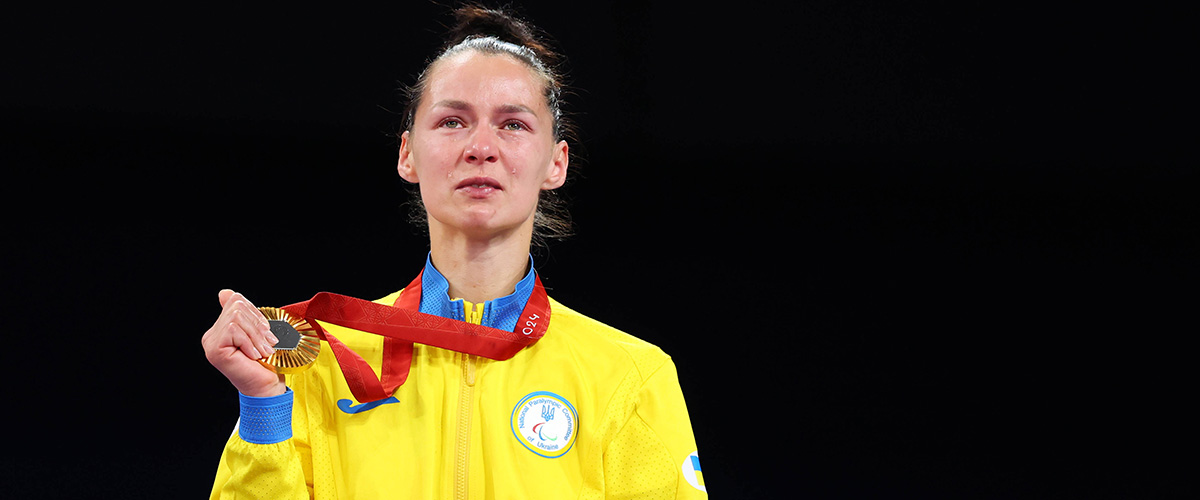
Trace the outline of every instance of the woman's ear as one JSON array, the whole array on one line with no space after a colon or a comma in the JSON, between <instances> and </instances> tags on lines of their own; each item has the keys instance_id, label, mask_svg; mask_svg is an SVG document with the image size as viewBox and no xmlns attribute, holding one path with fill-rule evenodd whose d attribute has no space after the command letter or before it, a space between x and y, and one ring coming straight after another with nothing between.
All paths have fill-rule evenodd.
<instances>
[{"instance_id":1,"label":"woman's ear","mask_svg":"<svg viewBox=\"0 0 1200 500\"><path fill-rule=\"evenodd\" d=\"M410 134L409 130L402 133L397 168L400 177L406 181L415 184L419 182L416 171L413 165L412 153L409 141Z\"/></svg>"},{"instance_id":2,"label":"woman's ear","mask_svg":"<svg viewBox=\"0 0 1200 500\"><path fill-rule=\"evenodd\" d=\"M569 149L566 141L559 141L555 146L555 150L548 166L547 176L541 187L543 189L555 189L562 186L565 182L569 163Z\"/></svg>"}]
</instances>

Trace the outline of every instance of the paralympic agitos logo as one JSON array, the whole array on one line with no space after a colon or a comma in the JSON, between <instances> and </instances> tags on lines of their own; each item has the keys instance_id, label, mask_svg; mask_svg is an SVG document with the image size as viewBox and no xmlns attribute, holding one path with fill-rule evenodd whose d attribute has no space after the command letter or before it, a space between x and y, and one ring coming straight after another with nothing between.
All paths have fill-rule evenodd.
<instances>
[{"instance_id":1,"label":"paralympic agitos logo","mask_svg":"<svg viewBox=\"0 0 1200 500\"><path fill-rule=\"evenodd\" d=\"M514 408L511 419L511 424L514 437L528 450L540 456L548 458L556 458L568 452L573 444L578 425L578 416L573 406L564 398L556 394L544 391L538 391L530 394L521 399Z\"/></svg>"},{"instance_id":2,"label":"paralympic agitos logo","mask_svg":"<svg viewBox=\"0 0 1200 500\"><path fill-rule=\"evenodd\" d=\"M543 422L535 424L532 428L533 433L535 433L539 439L544 441L548 440L552 442L557 440L557 435L546 435L545 431L550 427L545 424L554 419L556 408L547 404L542 406L542 416Z\"/></svg>"}]
</instances>

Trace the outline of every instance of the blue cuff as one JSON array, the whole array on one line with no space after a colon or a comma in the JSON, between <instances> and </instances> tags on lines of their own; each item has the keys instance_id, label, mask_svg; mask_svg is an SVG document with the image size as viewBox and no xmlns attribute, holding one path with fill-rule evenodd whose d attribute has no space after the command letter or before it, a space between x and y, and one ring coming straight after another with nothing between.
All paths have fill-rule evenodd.
<instances>
[{"instance_id":1,"label":"blue cuff","mask_svg":"<svg viewBox=\"0 0 1200 500\"><path fill-rule=\"evenodd\" d=\"M238 426L239 436L246 442L258 444L271 444L286 441L292 437L292 419L293 391L288 387L284 394L268 397L252 397L239 393L240 407L240 418Z\"/></svg>"}]
</instances>

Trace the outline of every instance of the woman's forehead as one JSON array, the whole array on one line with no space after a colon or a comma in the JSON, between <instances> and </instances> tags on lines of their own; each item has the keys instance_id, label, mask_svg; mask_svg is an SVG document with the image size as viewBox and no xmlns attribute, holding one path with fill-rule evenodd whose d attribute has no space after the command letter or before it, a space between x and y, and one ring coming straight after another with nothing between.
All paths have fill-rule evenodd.
<instances>
[{"instance_id":1,"label":"woman's forehead","mask_svg":"<svg viewBox=\"0 0 1200 500\"><path fill-rule=\"evenodd\" d=\"M510 56L501 54L488 54L471 51L453 56L437 62L430 71L427 90L423 100L426 106L441 102L451 101L472 106L523 106L539 113L548 111L545 95L545 84L537 73L526 64Z\"/></svg>"}]
</instances>

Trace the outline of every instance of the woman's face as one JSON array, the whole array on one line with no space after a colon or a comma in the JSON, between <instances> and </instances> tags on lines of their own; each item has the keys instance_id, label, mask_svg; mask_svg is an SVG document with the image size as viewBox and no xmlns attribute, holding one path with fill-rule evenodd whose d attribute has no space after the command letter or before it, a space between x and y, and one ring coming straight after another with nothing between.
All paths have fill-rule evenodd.
<instances>
[{"instance_id":1,"label":"woman's face","mask_svg":"<svg viewBox=\"0 0 1200 500\"><path fill-rule=\"evenodd\" d=\"M411 129L402 134L398 170L403 179L418 184L432 230L457 230L472 236L486 237L521 228L531 230L539 193L543 189L554 189L564 184L568 162L568 149L565 141L555 143L553 135L553 119L546 103L543 84L531 69L511 57L468 51L437 63L430 71L426 90L416 111Z\"/></svg>"}]
</instances>

